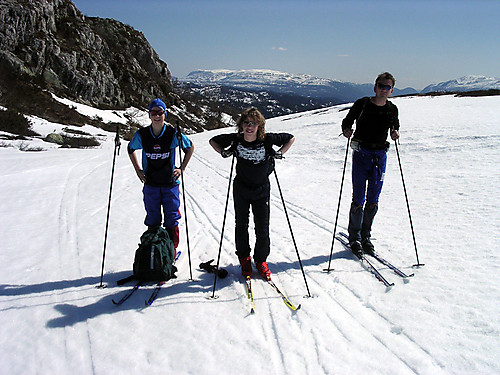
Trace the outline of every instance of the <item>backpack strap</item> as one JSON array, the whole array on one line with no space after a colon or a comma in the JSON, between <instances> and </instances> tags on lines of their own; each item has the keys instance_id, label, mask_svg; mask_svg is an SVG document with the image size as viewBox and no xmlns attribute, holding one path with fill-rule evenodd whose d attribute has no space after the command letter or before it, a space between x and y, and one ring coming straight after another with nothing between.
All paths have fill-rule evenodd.
<instances>
[{"instance_id":1,"label":"backpack strap","mask_svg":"<svg viewBox=\"0 0 500 375\"><path fill-rule=\"evenodd\" d=\"M369 100L370 102L370 97L366 97L364 101L362 109L360 113L356 119L356 123L359 120L363 113L365 109L368 102Z\"/></svg>"},{"instance_id":2,"label":"backpack strap","mask_svg":"<svg viewBox=\"0 0 500 375\"><path fill-rule=\"evenodd\" d=\"M133 280L134 280L134 276L133 274L117 281L117 285L122 285Z\"/></svg>"}]
</instances>

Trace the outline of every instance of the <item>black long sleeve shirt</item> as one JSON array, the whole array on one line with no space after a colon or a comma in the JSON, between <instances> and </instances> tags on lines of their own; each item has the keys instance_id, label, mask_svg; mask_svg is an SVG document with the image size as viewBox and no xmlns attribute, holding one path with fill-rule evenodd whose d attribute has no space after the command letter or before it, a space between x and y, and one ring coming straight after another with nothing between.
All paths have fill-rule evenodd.
<instances>
[{"instance_id":1,"label":"black long sleeve shirt","mask_svg":"<svg viewBox=\"0 0 500 375\"><path fill-rule=\"evenodd\" d=\"M356 121L356 126L353 138L364 143L377 145L381 145L385 144L390 129L399 130L400 126L398 116L398 107L388 100L384 106L378 106L372 102L368 96L357 100L353 105L344 119L342 123L342 130L351 129L354 122Z\"/></svg>"}]
</instances>

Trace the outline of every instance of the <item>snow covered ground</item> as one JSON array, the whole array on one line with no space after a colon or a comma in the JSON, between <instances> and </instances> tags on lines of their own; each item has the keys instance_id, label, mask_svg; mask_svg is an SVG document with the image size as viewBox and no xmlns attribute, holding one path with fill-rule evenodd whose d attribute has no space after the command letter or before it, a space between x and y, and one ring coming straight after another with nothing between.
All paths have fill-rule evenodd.
<instances>
[{"instance_id":1,"label":"snow covered ground","mask_svg":"<svg viewBox=\"0 0 500 375\"><path fill-rule=\"evenodd\" d=\"M399 147L422 268L411 269L416 260L395 148L390 149L387 176L373 232L378 252L414 278L407 282L382 265L376 264L386 278L396 285L389 291L335 240L331 273L322 272L328 263L347 139L338 136L347 105L268 120L268 130L293 132L297 140L284 159L277 162L277 172L312 298L303 297L308 293L298 262L274 176L272 180L271 235L272 247L269 263L276 283L301 309L293 314L263 279L254 279L256 314L251 316L234 250L234 213L230 202L220 262L230 276L217 282L216 299L212 299L213 275L199 271L198 263L217 257L231 161L216 154L207 143L211 136L229 129L190 135L197 148L185 174L186 197L193 280L190 275L183 220L178 277L165 288L151 308L143 306L152 289L139 290L119 308L110 299L121 297L130 286L116 286L116 280L129 275L140 234L144 231L141 185L130 164L124 142L116 164L104 276L105 289L99 289L103 245L113 149L113 134L95 131L108 137L102 148L83 150L49 148L43 152L21 152L14 148L0 148L0 239L0 374L326 374L500 374L500 255L498 251L500 224L499 188L500 184L500 97L466 98L444 97L394 98L400 113L402 139ZM345 231L351 190L349 156L337 231ZM53 131L56 125L38 120L35 130Z\"/></svg>"}]
</instances>

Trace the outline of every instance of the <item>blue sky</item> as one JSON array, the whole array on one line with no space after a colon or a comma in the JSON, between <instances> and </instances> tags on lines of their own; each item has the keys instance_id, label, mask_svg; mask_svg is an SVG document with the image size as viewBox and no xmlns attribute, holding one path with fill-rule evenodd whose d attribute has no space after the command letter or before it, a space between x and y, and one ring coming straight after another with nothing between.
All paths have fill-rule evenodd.
<instances>
[{"instance_id":1,"label":"blue sky","mask_svg":"<svg viewBox=\"0 0 500 375\"><path fill-rule=\"evenodd\" d=\"M127 0L72 0L84 15L116 19L142 32L159 55L168 65L173 76L182 77L196 69L244 69L263 68L359 83L370 83L380 72L388 71L394 74L399 88L412 87L420 90L429 84L457 78L468 74L500 77L500 0L350 0L303 0L151 0L147 1Z\"/></svg>"}]
</instances>

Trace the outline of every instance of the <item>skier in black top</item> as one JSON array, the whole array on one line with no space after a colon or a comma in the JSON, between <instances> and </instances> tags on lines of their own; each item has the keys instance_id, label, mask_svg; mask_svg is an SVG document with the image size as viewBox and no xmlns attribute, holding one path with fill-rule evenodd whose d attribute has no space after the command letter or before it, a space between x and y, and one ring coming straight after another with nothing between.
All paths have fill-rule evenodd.
<instances>
[{"instance_id":1,"label":"skier in black top","mask_svg":"<svg viewBox=\"0 0 500 375\"><path fill-rule=\"evenodd\" d=\"M251 205L254 219L256 240L253 257L259 274L265 279L269 279L271 274L266 261L270 251L269 226L269 216L270 184L268 176L274 169L274 159L281 159L283 154L290 148L294 141L293 135L286 133L265 133L265 120L261 113L255 108L249 108L242 113L237 124L237 133L218 135L209 140L211 146L224 157L229 157L233 155L237 158L236 173L233 185L233 196L236 221L235 227L236 253L242 268L242 274L246 277L252 274L248 228L249 224L249 214ZM275 152L272 145L276 145L281 148Z\"/></svg>"},{"instance_id":2,"label":"skier in black top","mask_svg":"<svg viewBox=\"0 0 500 375\"><path fill-rule=\"evenodd\" d=\"M386 71L377 77L374 88L375 96L358 99L349 111L342 123L342 131L344 136L348 138L352 136L351 145L353 152L352 174L353 194L349 217L349 223L348 227L350 248L356 256L361 257L362 252L373 254L374 247L371 241L371 229L373 221L378 209L379 196L382 188L386 167L388 145L387 138L389 133L392 140L399 139L399 129L398 108L387 99L392 94L395 83L394 77ZM353 134L352 125L356 120L356 129Z\"/></svg>"}]
</instances>

